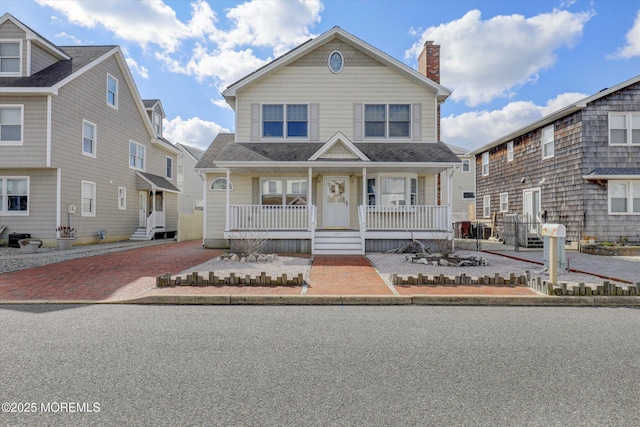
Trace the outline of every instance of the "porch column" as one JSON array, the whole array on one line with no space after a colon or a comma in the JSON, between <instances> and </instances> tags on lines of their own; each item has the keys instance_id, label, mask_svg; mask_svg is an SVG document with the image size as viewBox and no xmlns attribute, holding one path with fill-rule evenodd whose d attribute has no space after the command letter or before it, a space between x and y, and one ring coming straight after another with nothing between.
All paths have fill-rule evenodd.
<instances>
[{"instance_id":1,"label":"porch column","mask_svg":"<svg viewBox=\"0 0 640 427\"><path fill-rule=\"evenodd\" d=\"M308 167L308 190L307 199L308 221L308 230L313 232L313 225L312 220L313 214L312 209L313 211L312 199L313 193L312 186L313 182L312 177L312 167Z\"/></svg>"},{"instance_id":2,"label":"porch column","mask_svg":"<svg viewBox=\"0 0 640 427\"><path fill-rule=\"evenodd\" d=\"M226 216L225 231L229 231L230 229L230 168L226 168L226 206L225 210L226 212Z\"/></svg>"},{"instance_id":3,"label":"porch column","mask_svg":"<svg viewBox=\"0 0 640 427\"><path fill-rule=\"evenodd\" d=\"M456 170L452 167L447 169L447 173L448 183L447 181L448 189L447 195L448 207L448 212L447 216L448 226L447 230L451 231L453 230L452 217L452 203L453 193L452 189L453 179L453 175Z\"/></svg>"},{"instance_id":4,"label":"porch column","mask_svg":"<svg viewBox=\"0 0 640 427\"><path fill-rule=\"evenodd\" d=\"M363 194L362 205L367 207L368 203L367 196L368 190L367 175L367 171L365 167L362 168L363 184Z\"/></svg>"}]
</instances>

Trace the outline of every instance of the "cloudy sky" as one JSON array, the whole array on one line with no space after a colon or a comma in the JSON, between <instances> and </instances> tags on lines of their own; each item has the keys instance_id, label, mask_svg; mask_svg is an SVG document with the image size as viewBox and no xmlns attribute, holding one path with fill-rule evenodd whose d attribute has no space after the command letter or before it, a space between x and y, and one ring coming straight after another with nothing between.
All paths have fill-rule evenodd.
<instances>
[{"instance_id":1,"label":"cloudy sky","mask_svg":"<svg viewBox=\"0 0 640 427\"><path fill-rule=\"evenodd\" d=\"M431 0L254 0L250 1L160 0L1 0L0 15L7 11L58 46L116 44L122 47L142 98L160 98L167 114L164 135L175 141L205 149L219 131L234 131L234 114L223 101L220 92L230 84L301 43L337 25L411 67L416 67L418 53L426 39L441 45L441 84L454 91L442 108L442 138L444 142L471 149L478 147L566 105L638 75L640 68L640 0L534 0L503 1Z\"/></svg>"}]
</instances>

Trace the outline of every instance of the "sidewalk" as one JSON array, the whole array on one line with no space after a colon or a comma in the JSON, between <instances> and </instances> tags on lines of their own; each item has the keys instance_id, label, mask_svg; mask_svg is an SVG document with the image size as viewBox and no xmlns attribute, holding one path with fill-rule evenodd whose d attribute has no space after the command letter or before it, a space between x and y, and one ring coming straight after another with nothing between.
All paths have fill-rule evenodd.
<instances>
[{"instance_id":1,"label":"sidewalk","mask_svg":"<svg viewBox=\"0 0 640 427\"><path fill-rule=\"evenodd\" d=\"M315 256L306 285L273 287L261 286L184 286L169 288L155 288L155 277L168 273L174 275L218 256L223 251L202 248L200 240L149 246L100 255L89 256L28 269L0 274L0 303L131 303L164 304L439 304L492 305L597 305L593 297L545 297L528 288L511 286L392 286L383 279L364 256ZM636 297L614 300L621 297L600 297L612 304L615 300L624 305L640 305L640 298ZM541 258L542 254L532 253L526 256ZM501 251L510 256L510 251Z\"/></svg>"}]
</instances>

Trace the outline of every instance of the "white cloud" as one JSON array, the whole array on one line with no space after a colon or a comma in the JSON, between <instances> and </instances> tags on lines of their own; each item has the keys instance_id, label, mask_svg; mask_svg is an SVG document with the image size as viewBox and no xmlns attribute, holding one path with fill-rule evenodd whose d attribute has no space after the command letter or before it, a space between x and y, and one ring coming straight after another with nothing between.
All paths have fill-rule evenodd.
<instances>
[{"instance_id":1,"label":"white cloud","mask_svg":"<svg viewBox=\"0 0 640 427\"><path fill-rule=\"evenodd\" d=\"M441 53L442 85L454 90L450 100L465 102L468 106L475 106L502 97L511 97L516 87L537 80L537 73L553 65L556 61L555 51L564 46L571 47L581 35L584 27L593 14L588 12L576 13L557 10L527 18L521 15L497 16L487 20L482 20L480 10L471 10L460 19L426 29L418 42L404 53L407 58L417 58L426 40L432 40L442 46Z\"/></svg>"},{"instance_id":2,"label":"white cloud","mask_svg":"<svg viewBox=\"0 0 640 427\"><path fill-rule=\"evenodd\" d=\"M530 101L511 102L501 109L492 111L474 111L461 114L457 116L450 115L442 118L442 141L457 146L472 149L478 148L529 124L543 117L588 96L580 93L563 93L552 99L548 100L545 106L538 106Z\"/></svg>"},{"instance_id":3,"label":"white cloud","mask_svg":"<svg viewBox=\"0 0 640 427\"><path fill-rule=\"evenodd\" d=\"M59 39L66 39L70 40L72 44L78 45L82 44L82 41L78 38L65 32L62 32L55 35L55 37Z\"/></svg>"},{"instance_id":4,"label":"white cloud","mask_svg":"<svg viewBox=\"0 0 640 427\"><path fill-rule=\"evenodd\" d=\"M137 75L145 79L149 78L148 70L147 68L137 63L137 61L131 56L126 48L122 48L122 51L125 58L127 64L132 73Z\"/></svg>"},{"instance_id":5,"label":"white cloud","mask_svg":"<svg viewBox=\"0 0 640 427\"><path fill-rule=\"evenodd\" d=\"M640 11L638 11L632 27L626 35L626 42L624 46L618 50L618 51L615 55L609 56L612 58L630 58L640 56Z\"/></svg>"},{"instance_id":6,"label":"white cloud","mask_svg":"<svg viewBox=\"0 0 640 427\"><path fill-rule=\"evenodd\" d=\"M210 100L212 104L222 109L233 110L229 104L223 99L212 99Z\"/></svg>"},{"instance_id":7,"label":"white cloud","mask_svg":"<svg viewBox=\"0 0 640 427\"><path fill-rule=\"evenodd\" d=\"M229 130L213 122L208 121L195 117L184 120L179 116L173 119L164 121L163 136L173 143L180 143L205 150L207 149L217 134L221 132L229 132Z\"/></svg>"}]
</instances>

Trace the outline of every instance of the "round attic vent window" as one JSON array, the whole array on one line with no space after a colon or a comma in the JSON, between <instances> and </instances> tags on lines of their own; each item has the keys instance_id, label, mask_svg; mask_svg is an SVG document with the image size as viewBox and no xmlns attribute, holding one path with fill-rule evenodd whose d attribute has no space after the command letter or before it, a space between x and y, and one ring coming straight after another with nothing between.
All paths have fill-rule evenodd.
<instances>
[{"instance_id":1,"label":"round attic vent window","mask_svg":"<svg viewBox=\"0 0 640 427\"><path fill-rule=\"evenodd\" d=\"M334 73L338 73L342 70L344 61L343 62L343 57L341 53L337 51L334 51L330 54L329 59L329 66L330 70Z\"/></svg>"}]
</instances>

